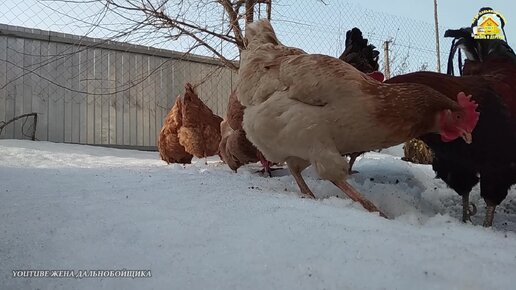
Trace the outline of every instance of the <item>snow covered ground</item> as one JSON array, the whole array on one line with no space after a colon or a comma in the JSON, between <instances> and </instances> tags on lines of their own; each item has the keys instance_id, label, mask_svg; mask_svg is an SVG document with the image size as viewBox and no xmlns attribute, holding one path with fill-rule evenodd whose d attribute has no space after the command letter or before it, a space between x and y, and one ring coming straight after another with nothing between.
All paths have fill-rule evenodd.
<instances>
[{"instance_id":1,"label":"snow covered ground","mask_svg":"<svg viewBox=\"0 0 516 290\"><path fill-rule=\"evenodd\" d=\"M460 223L460 198L437 179L429 166L409 164L390 154L399 150L370 153L358 160L356 168L360 172L349 181L394 219L387 220L366 211L348 199L336 197L339 193L329 182L318 180L309 168L304 174L310 186L319 197L316 201L297 197L297 186L286 170L274 171L275 177L266 178L254 173L258 166L243 167L236 175L217 159L199 160L188 166L168 165L158 159L157 153L27 141L1 140L0 147L0 289L516 289L516 189L512 190L498 210L493 230L480 227L485 209L477 188L471 196L479 209L473 225ZM122 278L13 278L12 269L116 270L125 269L150 269L153 277L140 279Z\"/></svg>"}]
</instances>

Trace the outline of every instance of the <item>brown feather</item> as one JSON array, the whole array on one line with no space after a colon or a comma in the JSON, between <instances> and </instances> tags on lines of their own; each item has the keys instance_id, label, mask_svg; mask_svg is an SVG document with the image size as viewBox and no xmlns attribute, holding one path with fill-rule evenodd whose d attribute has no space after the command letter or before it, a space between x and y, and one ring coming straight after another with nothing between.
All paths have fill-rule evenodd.
<instances>
[{"instance_id":1,"label":"brown feather","mask_svg":"<svg viewBox=\"0 0 516 290\"><path fill-rule=\"evenodd\" d=\"M220 125L222 118L214 114L211 109L204 104L198 96L190 84L186 84L185 89L185 93L182 99L182 125L178 132L180 144L184 146L187 152L199 158L202 158L218 154L218 149L221 138L220 129Z\"/></svg>"},{"instance_id":2,"label":"brown feather","mask_svg":"<svg viewBox=\"0 0 516 290\"><path fill-rule=\"evenodd\" d=\"M430 132L437 133L439 128L436 127L435 117L437 112L449 109L453 111L461 111L462 109L456 102L446 97L439 92L425 85L408 83L398 84L385 84L381 85L371 82L363 82L363 88L364 92L377 95L378 99L374 101L375 109L374 115L378 123L384 127L392 129L392 135L401 135L405 138L414 138Z\"/></svg>"},{"instance_id":3,"label":"brown feather","mask_svg":"<svg viewBox=\"0 0 516 290\"><path fill-rule=\"evenodd\" d=\"M229 98L226 118L220 125L221 129L222 139L219 145L219 150L221 157L235 173L239 167L248 163L258 162L259 160L258 156L259 152L255 146L247 139L246 134L242 127L243 116L245 107L241 105L237 98L236 91L233 91Z\"/></svg>"},{"instance_id":4,"label":"brown feather","mask_svg":"<svg viewBox=\"0 0 516 290\"><path fill-rule=\"evenodd\" d=\"M229 125L233 130L237 130L242 129L243 116L245 107L239 102L236 93L236 91L233 91L230 96L229 98L227 111L226 116L227 122L228 120Z\"/></svg>"},{"instance_id":5,"label":"brown feather","mask_svg":"<svg viewBox=\"0 0 516 290\"><path fill-rule=\"evenodd\" d=\"M329 56L305 53L297 49L286 47L275 41L266 42L270 37L261 37L256 33L261 30L265 34L275 34L268 21L261 21L253 24L249 49L242 51L237 92L239 100L246 107L244 115L243 126L248 138L264 155L267 159L277 163L293 159L311 163L321 178L339 182L347 175L347 163L342 154L378 149L399 144L423 133L437 132L437 116L445 109L456 110L458 105L447 97L424 85L412 84L384 84L371 78L341 60Z\"/></svg>"},{"instance_id":6,"label":"brown feather","mask_svg":"<svg viewBox=\"0 0 516 290\"><path fill-rule=\"evenodd\" d=\"M158 148L161 159L168 163L179 163L186 164L191 162L193 156L186 152L185 148L179 143L178 130L182 124L182 105L180 96L178 96L173 107L171 109L165 118L164 123L160 132L158 143Z\"/></svg>"}]
</instances>

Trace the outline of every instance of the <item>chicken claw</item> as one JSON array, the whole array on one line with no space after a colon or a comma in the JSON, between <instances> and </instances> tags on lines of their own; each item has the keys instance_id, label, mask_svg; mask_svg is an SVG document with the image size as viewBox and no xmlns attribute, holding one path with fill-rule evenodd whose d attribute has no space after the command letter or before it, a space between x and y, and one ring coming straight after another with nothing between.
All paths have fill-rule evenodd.
<instances>
[{"instance_id":1,"label":"chicken claw","mask_svg":"<svg viewBox=\"0 0 516 290\"><path fill-rule=\"evenodd\" d=\"M263 168L260 172L261 172L268 175L270 177L272 177L272 173L271 164L263 155L259 150L257 153L257 155L261 164Z\"/></svg>"},{"instance_id":2,"label":"chicken claw","mask_svg":"<svg viewBox=\"0 0 516 290\"><path fill-rule=\"evenodd\" d=\"M477 209L475 204L469 201L469 193L467 194L462 195L463 213L462 221L466 223L466 222L470 221L471 223L471 216L473 216L477 213Z\"/></svg>"},{"instance_id":3,"label":"chicken claw","mask_svg":"<svg viewBox=\"0 0 516 290\"><path fill-rule=\"evenodd\" d=\"M338 182L333 182L333 184L337 186L340 189L354 201L358 202L366 209L371 212L379 212L380 216L381 216L385 218L389 218L381 211L370 201L364 197L346 181L340 181Z\"/></svg>"},{"instance_id":4,"label":"chicken claw","mask_svg":"<svg viewBox=\"0 0 516 290\"><path fill-rule=\"evenodd\" d=\"M301 198L314 199L315 199L315 196L309 194L301 193L300 196Z\"/></svg>"},{"instance_id":5,"label":"chicken claw","mask_svg":"<svg viewBox=\"0 0 516 290\"><path fill-rule=\"evenodd\" d=\"M349 164L348 175L350 175L354 174L359 173L358 171L354 170L352 170L352 168L357 158L358 157L365 152L355 152L357 153L353 153L349 154L350 160L349 159Z\"/></svg>"},{"instance_id":6,"label":"chicken claw","mask_svg":"<svg viewBox=\"0 0 516 290\"><path fill-rule=\"evenodd\" d=\"M301 196L304 197L315 198L315 197L314 193L310 190L308 186L302 177L301 173L300 172L296 172L291 170L291 172L299 187L301 191L301 193L305 195L306 196Z\"/></svg>"},{"instance_id":7,"label":"chicken claw","mask_svg":"<svg viewBox=\"0 0 516 290\"><path fill-rule=\"evenodd\" d=\"M272 171L283 169L284 168L271 168L270 166L266 166L268 167L265 167L260 170L256 171L256 173L260 173L265 175L269 177L272 177Z\"/></svg>"}]
</instances>

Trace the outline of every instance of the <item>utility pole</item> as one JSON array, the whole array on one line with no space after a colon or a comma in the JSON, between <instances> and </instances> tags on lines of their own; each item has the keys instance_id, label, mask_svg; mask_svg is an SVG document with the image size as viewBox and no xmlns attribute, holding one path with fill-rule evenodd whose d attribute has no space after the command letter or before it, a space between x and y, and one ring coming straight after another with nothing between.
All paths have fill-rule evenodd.
<instances>
[{"instance_id":1,"label":"utility pole","mask_svg":"<svg viewBox=\"0 0 516 290\"><path fill-rule=\"evenodd\" d=\"M440 74L441 70L440 51L440 41L439 36L438 17L438 11L437 0L434 0L434 19L435 27L436 47L437 66L437 70Z\"/></svg>"},{"instance_id":2,"label":"utility pole","mask_svg":"<svg viewBox=\"0 0 516 290\"><path fill-rule=\"evenodd\" d=\"M389 50L389 46L392 41L390 40L386 40L383 45L384 51L384 75L386 80L390 79L390 65Z\"/></svg>"},{"instance_id":3,"label":"utility pole","mask_svg":"<svg viewBox=\"0 0 516 290\"><path fill-rule=\"evenodd\" d=\"M266 0L266 10L267 18L270 22L271 19L272 7L272 0Z\"/></svg>"}]
</instances>

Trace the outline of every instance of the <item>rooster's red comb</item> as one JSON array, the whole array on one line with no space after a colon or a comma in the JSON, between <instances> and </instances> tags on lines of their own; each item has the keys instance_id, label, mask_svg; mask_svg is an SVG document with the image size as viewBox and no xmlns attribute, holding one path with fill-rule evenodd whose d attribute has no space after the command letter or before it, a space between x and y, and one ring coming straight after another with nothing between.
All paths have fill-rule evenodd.
<instances>
[{"instance_id":1,"label":"rooster's red comb","mask_svg":"<svg viewBox=\"0 0 516 290\"><path fill-rule=\"evenodd\" d=\"M457 96L457 101L460 106L464 109L465 115L464 124L465 122L466 127L472 131L475 127L479 119L479 117L480 113L476 110L478 108L478 104L473 100L471 95L467 95L463 92L460 92Z\"/></svg>"}]
</instances>

